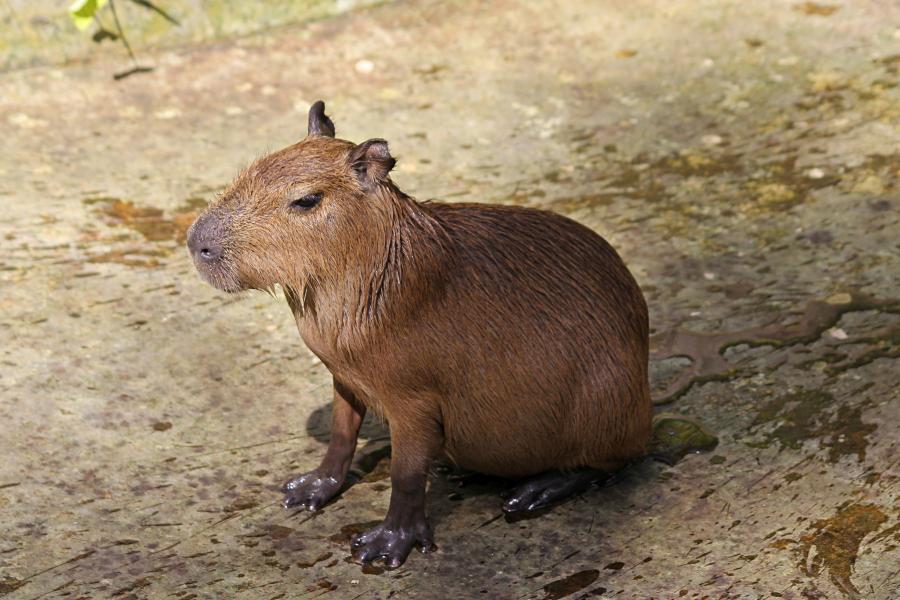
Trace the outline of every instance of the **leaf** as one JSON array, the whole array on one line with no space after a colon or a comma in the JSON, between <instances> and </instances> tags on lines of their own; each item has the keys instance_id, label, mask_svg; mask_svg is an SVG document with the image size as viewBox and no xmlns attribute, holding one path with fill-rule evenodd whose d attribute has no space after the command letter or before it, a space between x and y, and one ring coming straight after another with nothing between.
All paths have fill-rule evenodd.
<instances>
[{"instance_id":1,"label":"leaf","mask_svg":"<svg viewBox=\"0 0 900 600\"><path fill-rule=\"evenodd\" d=\"M95 14L106 4L108 0L75 0L70 6L68 10L69 15L76 27L80 30L84 30L88 28L93 21Z\"/></svg>"}]
</instances>

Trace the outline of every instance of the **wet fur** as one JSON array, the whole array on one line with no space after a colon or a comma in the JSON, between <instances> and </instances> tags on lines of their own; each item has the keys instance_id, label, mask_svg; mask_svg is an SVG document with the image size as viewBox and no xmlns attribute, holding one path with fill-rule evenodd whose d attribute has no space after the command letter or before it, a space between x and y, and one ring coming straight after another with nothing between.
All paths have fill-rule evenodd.
<instances>
[{"instance_id":1,"label":"wet fur","mask_svg":"<svg viewBox=\"0 0 900 600\"><path fill-rule=\"evenodd\" d=\"M443 429L445 455L464 468L513 478L555 468L591 467L612 470L646 449L651 415L647 375L647 313L639 289L612 248L597 235L565 217L541 211L512 207L418 203L386 184L375 198L386 207L384 228L355 268L341 272L339 277L317 276L314 283L305 287L305 307L300 308L295 287L286 284L302 337L343 385L368 407L396 423L412 412L435 422Z\"/></svg>"},{"instance_id":2,"label":"wet fur","mask_svg":"<svg viewBox=\"0 0 900 600\"><path fill-rule=\"evenodd\" d=\"M304 341L332 372L337 388L388 419L394 436L410 448L393 460L423 470L431 458L413 456L417 453L442 453L463 467L494 475L517 477L554 469L596 468L612 469L645 452L650 435L651 406L648 385L648 315L639 287L613 248L595 232L565 217L549 212L521 207L418 202L401 192L387 176L394 162L378 139L367 148L327 136L327 131L254 162L202 216L213 223L225 247L222 265L201 270L207 280L226 291L282 285ZM301 215L287 207L290 198L309 191L325 192L321 205Z\"/></svg>"}]
</instances>

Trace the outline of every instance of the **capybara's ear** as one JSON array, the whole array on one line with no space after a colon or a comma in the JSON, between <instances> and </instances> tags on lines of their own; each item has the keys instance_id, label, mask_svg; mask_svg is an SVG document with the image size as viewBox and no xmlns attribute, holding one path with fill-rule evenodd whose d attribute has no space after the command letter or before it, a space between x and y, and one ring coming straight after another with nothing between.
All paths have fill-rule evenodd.
<instances>
[{"instance_id":1,"label":"capybara's ear","mask_svg":"<svg viewBox=\"0 0 900 600\"><path fill-rule=\"evenodd\" d=\"M335 137L335 128L333 122L325 113L325 105L323 101L319 100L312 105L309 111L308 120L308 136L314 136Z\"/></svg>"},{"instance_id":2,"label":"capybara's ear","mask_svg":"<svg viewBox=\"0 0 900 600\"><path fill-rule=\"evenodd\" d=\"M356 146L350 151L348 158L351 166L365 187L385 181L396 162L389 152L388 144L384 139L371 139Z\"/></svg>"}]
</instances>

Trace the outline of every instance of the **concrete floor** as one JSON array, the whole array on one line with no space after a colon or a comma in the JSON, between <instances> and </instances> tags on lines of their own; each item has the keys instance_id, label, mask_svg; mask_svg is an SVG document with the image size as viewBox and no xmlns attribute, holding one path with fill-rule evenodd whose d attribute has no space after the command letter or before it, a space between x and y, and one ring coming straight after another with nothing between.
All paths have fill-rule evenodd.
<instances>
[{"instance_id":1,"label":"concrete floor","mask_svg":"<svg viewBox=\"0 0 900 600\"><path fill-rule=\"evenodd\" d=\"M0 215L0 440L0 596L4 598L540 598L858 598L887 600L900 597L900 427L898 195L900 4L888 2L817 4L782 1L462 2L404 1L242 39L144 54L156 70L113 82L120 59L10 72L0 76ZM284 301L259 294L226 296L199 282L183 248L183 235L195 212L249 160L305 134L305 110L314 99L325 98L342 138L386 137L400 160L394 180L420 198L520 203L555 209L591 226L618 246L648 296L654 335L653 382L662 410L691 415L719 436L718 448L668 466L647 460L619 481L528 521L508 522L501 517L498 481L459 486L437 473L428 494L440 552L412 558L395 572L348 563L349 533L383 516L390 493L383 426L367 424L360 482L315 516L281 509L276 487L287 475L316 466L328 436L329 375L301 344Z\"/></svg>"}]
</instances>

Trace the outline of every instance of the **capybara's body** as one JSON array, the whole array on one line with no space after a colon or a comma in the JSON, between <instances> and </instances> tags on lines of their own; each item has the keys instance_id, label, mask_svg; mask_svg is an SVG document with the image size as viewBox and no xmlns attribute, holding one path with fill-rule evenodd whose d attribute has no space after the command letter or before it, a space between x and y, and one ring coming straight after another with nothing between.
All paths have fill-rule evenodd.
<instances>
[{"instance_id":1,"label":"capybara's body","mask_svg":"<svg viewBox=\"0 0 900 600\"><path fill-rule=\"evenodd\" d=\"M201 275L226 292L282 285L304 341L334 375L335 393L331 443L320 467L288 482L286 503L316 509L336 495L346 475L362 416L370 409L388 419L392 441L392 501L385 523L357 539L355 556L364 561L383 556L391 567L401 563L414 543L428 549L431 535L424 514L425 475L433 459L444 457L465 468L493 475L514 477L585 470L613 470L643 453L649 440L652 413L648 382L648 314L640 289L614 249L592 230L555 213L519 207L418 202L399 191L387 176L394 163L382 139L357 145L334 138L333 125L318 102L310 112L310 135L302 142L256 161L193 226L188 241ZM560 491L561 475L528 493ZM557 497L548 492L541 501Z\"/></svg>"},{"instance_id":2,"label":"capybara's body","mask_svg":"<svg viewBox=\"0 0 900 600\"><path fill-rule=\"evenodd\" d=\"M443 430L443 453L461 467L492 475L519 477L558 468L592 467L611 470L643 452L650 435L651 407L647 379L648 339L647 309L638 286L612 247L593 231L561 215L527 208L468 204L418 203L403 195L389 200L397 205L391 224L397 239L385 249L396 254L383 273L373 273L376 299L360 294L370 306L355 305L352 300L314 308L328 316L298 319L303 338L339 380L370 408L386 416L392 425L411 413L428 414ZM363 314L365 323L346 336L334 335L333 322ZM403 260L418 253L425 256L404 267Z\"/></svg>"}]
</instances>

